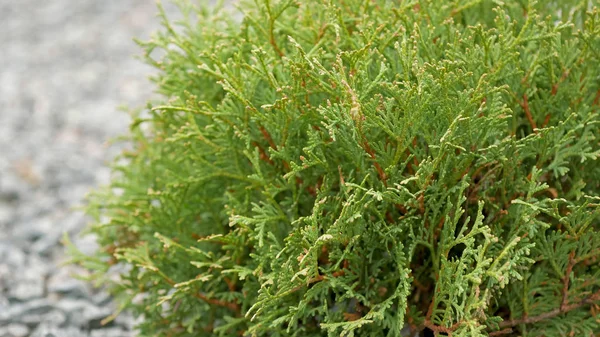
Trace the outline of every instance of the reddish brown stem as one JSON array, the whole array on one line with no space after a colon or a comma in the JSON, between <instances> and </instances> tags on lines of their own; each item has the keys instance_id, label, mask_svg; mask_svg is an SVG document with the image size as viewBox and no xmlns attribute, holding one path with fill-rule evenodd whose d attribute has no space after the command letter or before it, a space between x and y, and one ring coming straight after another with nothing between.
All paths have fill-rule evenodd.
<instances>
[{"instance_id":1,"label":"reddish brown stem","mask_svg":"<svg viewBox=\"0 0 600 337\"><path fill-rule=\"evenodd\" d=\"M228 288L231 292L235 292L236 290L236 282L230 280L229 278L225 277L224 276L224 280L228 287Z\"/></svg>"},{"instance_id":2,"label":"reddish brown stem","mask_svg":"<svg viewBox=\"0 0 600 337\"><path fill-rule=\"evenodd\" d=\"M272 148L277 151L277 147L271 136L267 130L262 126L259 127L259 128L264 137Z\"/></svg>"},{"instance_id":3,"label":"reddish brown stem","mask_svg":"<svg viewBox=\"0 0 600 337\"><path fill-rule=\"evenodd\" d=\"M343 316L346 321L355 321L363 317L362 316L362 315L358 313L343 313Z\"/></svg>"},{"instance_id":4,"label":"reddish brown stem","mask_svg":"<svg viewBox=\"0 0 600 337\"><path fill-rule=\"evenodd\" d=\"M199 299L209 304L228 308L234 311L239 315L240 313L240 309L238 304L237 303L227 302L215 299L209 298L203 294L197 293L193 295Z\"/></svg>"},{"instance_id":5,"label":"reddish brown stem","mask_svg":"<svg viewBox=\"0 0 600 337\"><path fill-rule=\"evenodd\" d=\"M389 211L387 211L385 215L386 219L389 224L391 224L395 223L395 221L393 217Z\"/></svg>"},{"instance_id":6,"label":"reddish brown stem","mask_svg":"<svg viewBox=\"0 0 600 337\"><path fill-rule=\"evenodd\" d=\"M309 285L313 283L319 282L325 279L326 279L326 277L322 275L318 275L318 276L311 279L307 282L307 285ZM291 290L290 293L293 293L305 287L305 285L299 285Z\"/></svg>"},{"instance_id":7,"label":"reddish brown stem","mask_svg":"<svg viewBox=\"0 0 600 337\"><path fill-rule=\"evenodd\" d=\"M273 32L271 32L270 43L273 47L278 55L281 57L285 56L284 55L280 48L278 46L275 40Z\"/></svg>"},{"instance_id":8,"label":"reddish brown stem","mask_svg":"<svg viewBox=\"0 0 600 337\"><path fill-rule=\"evenodd\" d=\"M266 152L258 143L254 142L253 145L257 147L259 151L259 158L270 165L274 165L274 163L270 158L270 157Z\"/></svg>"},{"instance_id":9,"label":"reddish brown stem","mask_svg":"<svg viewBox=\"0 0 600 337\"><path fill-rule=\"evenodd\" d=\"M569 312L580 308L584 306L593 304L597 301L600 301L600 291L598 291L591 295L576 303L570 304L565 306L561 308L557 308L549 312L545 313L535 316L523 318L504 321L499 324L500 328L514 327L523 324L531 324L550 319L555 317Z\"/></svg>"},{"instance_id":10,"label":"reddish brown stem","mask_svg":"<svg viewBox=\"0 0 600 337\"><path fill-rule=\"evenodd\" d=\"M536 132L537 134L537 126L534 120L530 110L528 102L528 98L526 94L524 94L523 97L523 102L520 104L524 111L527 119L529 122L535 134Z\"/></svg>"},{"instance_id":11,"label":"reddish brown stem","mask_svg":"<svg viewBox=\"0 0 600 337\"><path fill-rule=\"evenodd\" d=\"M262 126L259 127L259 128L263 136L268 143L271 148L275 150L279 150L268 131ZM255 144L259 149L261 157L265 162L266 160L269 164L273 165L274 163L262 148L257 144ZM290 172L290 167L288 162L284 160L283 159L283 164L285 169Z\"/></svg>"},{"instance_id":12,"label":"reddish brown stem","mask_svg":"<svg viewBox=\"0 0 600 337\"><path fill-rule=\"evenodd\" d=\"M415 278L413 278L413 284L420 290L425 293L429 292L430 289Z\"/></svg>"},{"instance_id":13,"label":"reddish brown stem","mask_svg":"<svg viewBox=\"0 0 600 337\"><path fill-rule=\"evenodd\" d=\"M375 153L372 149L367 141L365 140L363 144L365 150L369 156L370 156L374 163L373 164L377 171L381 181L383 182L386 187L387 187L387 176L382 168L378 162L377 162Z\"/></svg>"},{"instance_id":14,"label":"reddish brown stem","mask_svg":"<svg viewBox=\"0 0 600 337\"><path fill-rule=\"evenodd\" d=\"M513 332L513 329L511 328L507 328L502 330L489 333L488 336L498 336L511 333Z\"/></svg>"},{"instance_id":15,"label":"reddish brown stem","mask_svg":"<svg viewBox=\"0 0 600 337\"><path fill-rule=\"evenodd\" d=\"M549 124L551 117L550 113L549 115L548 113L545 117L544 121L542 125L542 128L544 128Z\"/></svg>"},{"instance_id":16,"label":"reddish brown stem","mask_svg":"<svg viewBox=\"0 0 600 337\"><path fill-rule=\"evenodd\" d=\"M428 308L428 310L426 314L425 321L430 321L431 316L432 316L434 304L434 300L433 297Z\"/></svg>"},{"instance_id":17,"label":"reddish brown stem","mask_svg":"<svg viewBox=\"0 0 600 337\"><path fill-rule=\"evenodd\" d=\"M340 180L340 182L342 186L345 185L345 180L343 176L341 167L342 166L338 165L338 169Z\"/></svg>"},{"instance_id":18,"label":"reddish brown stem","mask_svg":"<svg viewBox=\"0 0 600 337\"><path fill-rule=\"evenodd\" d=\"M207 296L200 293L194 293L193 296L209 304L215 305L228 308L234 311L235 311L238 316L241 314L240 307L237 303L227 302L215 299L209 298ZM176 283L171 279L167 277L165 280L168 284L174 287Z\"/></svg>"},{"instance_id":19,"label":"reddish brown stem","mask_svg":"<svg viewBox=\"0 0 600 337\"><path fill-rule=\"evenodd\" d=\"M454 324L450 327L446 327L440 326L434 324L430 321L429 320L425 320L423 324L424 327L428 328L432 331L437 334L441 333L445 333L448 336L452 336L453 331L457 329L463 322L458 322Z\"/></svg>"}]
</instances>

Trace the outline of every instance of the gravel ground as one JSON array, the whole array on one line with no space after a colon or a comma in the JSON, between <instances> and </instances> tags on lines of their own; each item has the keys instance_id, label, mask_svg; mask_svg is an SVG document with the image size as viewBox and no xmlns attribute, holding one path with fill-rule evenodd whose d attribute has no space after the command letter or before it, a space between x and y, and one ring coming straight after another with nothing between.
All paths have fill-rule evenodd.
<instances>
[{"instance_id":1,"label":"gravel ground","mask_svg":"<svg viewBox=\"0 0 600 337\"><path fill-rule=\"evenodd\" d=\"M0 0L0 148L0 337L16 336L55 337L116 337L132 335L132 319L126 315L107 326L101 326L100 321L111 313L114 307L109 295L71 277L76 268L59 266L65 257L59 241L64 231L74 236L76 245L89 252L96 248L93 238L76 236L88 221L84 215L73 210L92 187L108 182L110 171L105 165L118 149L108 147L105 141L127 130L128 116L116 108L121 105L140 106L151 96L152 87L146 79L152 70L132 56L141 52L132 41L132 37L147 38L158 26L154 0L17 0Z\"/></svg>"}]
</instances>

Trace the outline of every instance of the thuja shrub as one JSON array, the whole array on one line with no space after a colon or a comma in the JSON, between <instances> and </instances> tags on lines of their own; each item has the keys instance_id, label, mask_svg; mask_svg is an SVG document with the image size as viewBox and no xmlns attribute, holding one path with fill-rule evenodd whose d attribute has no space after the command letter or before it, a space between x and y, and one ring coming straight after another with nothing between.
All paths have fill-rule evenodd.
<instances>
[{"instance_id":1,"label":"thuja shrub","mask_svg":"<svg viewBox=\"0 0 600 337\"><path fill-rule=\"evenodd\" d=\"M73 252L73 259L95 270L98 282L108 284L124 307L142 316L139 336L596 336L600 330L600 226L599 217L600 11L595 1L457 0L450 1L332 0L253 0L215 9L181 0L182 21L173 22L161 11L164 29L147 42L141 42L146 61L160 70L153 82L164 101L154 102L134 118L128 140L130 147L115 162L112 184L90 196L88 210L98 221L89 229L98 236L102 249L93 257ZM103 277L108 269L119 267L122 272L119 279Z\"/></svg>"}]
</instances>

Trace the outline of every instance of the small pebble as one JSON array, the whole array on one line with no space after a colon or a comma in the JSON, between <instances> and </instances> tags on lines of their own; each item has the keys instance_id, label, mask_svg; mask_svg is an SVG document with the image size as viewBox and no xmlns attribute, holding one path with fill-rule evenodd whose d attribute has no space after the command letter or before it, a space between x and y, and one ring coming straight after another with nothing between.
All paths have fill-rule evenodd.
<instances>
[{"instance_id":1,"label":"small pebble","mask_svg":"<svg viewBox=\"0 0 600 337\"><path fill-rule=\"evenodd\" d=\"M107 329L93 330L91 331L89 337L126 337L132 335L120 328L105 328Z\"/></svg>"},{"instance_id":2,"label":"small pebble","mask_svg":"<svg viewBox=\"0 0 600 337\"><path fill-rule=\"evenodd\" d=\"M27 326L21 324L17 324L13 323L6 326L7 327L0 328L0 337L24 337L28 335L29 334L29 330Z\"/></svg>"},{"instance_id":3,"label":"small pebble","mask_svg":"<svg viewBox=\"0 0 600 337\"><path fill-rule=\"evenodd\" d=\"M30 337L87 337L86 333L76 328L72 327L61 328L51 323L42 323L33 331Z\"/></svg>"},{"instance_id":4,"label":"small pebble","mask_svg":"<svg viewBox=\"0 0 600 337\"><path fill-rule=\"evenodd\" d=\"M89 298L91 295L87 284L81 280L73 278L73 275L81 274L81 270L78 270L72 266L66 266L61 268L56 272L50 276L47 282L47 291L50 293L55 293L70 298Z\"/></svg>"}]
</instances>

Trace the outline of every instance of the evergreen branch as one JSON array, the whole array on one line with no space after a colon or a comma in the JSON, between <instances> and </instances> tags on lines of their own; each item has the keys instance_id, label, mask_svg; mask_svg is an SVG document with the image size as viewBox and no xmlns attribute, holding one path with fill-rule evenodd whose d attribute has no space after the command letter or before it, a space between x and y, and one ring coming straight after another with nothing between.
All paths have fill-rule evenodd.
<instances>
[{"instance_id":1,"label":"evergreen branch","mask_svg":"<svg viewBox=\"0 0 600 337\"><path fill-rule=\"evenodd\" d=\"M265 2L267 13L269 17L269 42L276 52L277 54L280 58L284 56L284 54L282 51L279 47L276 41L274 31L275 22L277 18L273 15L270 4L270 0L265 0Z\"/></svg>"},{"instance_id":2,"label":"evergreen branch","mask_svg":"<svg viewBox=\"0 0 600 337\"><path fill-rule=\"evenodd\" d=\"M563 281L562 298L560 309L564 311L567 308L568 304L568 292L570 280L570 276L575 262L574 255L575 257L575 251L573 250L570 254L568 263Z\"/></svg>"},{"instance_id":3,"label":"evergreen branch","mask_svg":"<svg viewBox=\"0 0 600 337\"><path fill-rule=\"evenodd\" d=\"M571 304L559 307L553 310L536 316L530 317L524 317L517 319L513 319L501 322L498 327L502 328L513 327L524 324L531 324L550 319L588 305L591 305L600 300L600 290L593 294L586 297L582 300L576 303Z\"/></svg>"},{"instance_id":4,"label":"evergreen branch","mask_svg":"<svg viewBox=\"0 0 600 337\"><path fill-rule=\"evenodd\" d=\"M387 176L384 171L380 164L377 162L375 153L370 146L367 140L365 139L363 143L364 148L367 153L371 158L373 160L373 164L376 169L377 172L380 179L383 183L386 188L387 186Z\"/></svg>"},{"instance_id":5,"label":"evergreen branch","mask_svg":"<svg viewBox=\"0 0 600 337\"><path fill-rule=\"evenodd\" d=\"M241 312L239 304L210 298L205 295L201 293L193 292L193 296L205 302L205 303L227 308L235 312L238 316L241 316ZM159 270L155 268L150 269L156 271L163 279L166 282L172 287L177 288L177 283L163 273Z\"/></svg>"},{"instance_id":6,"label":"evergreen branch","mask_svg":"<svg viewBox=\"0 0 600 337\"><path fill-rule=\"evenodd\" d=\"M238 317L241 317L241 312L239 304L210 298L203 294L199 293L194 293L194 297L195 297L209 304L227 308L235 312Z\"/></svg>"},{"instance_id":7,"label":"evergreen branch","mask_svg":"<svg viewBox=\"0 0 600 337\"><path fill-rule=\"evenodd\" d=\"M597 51L600 22L598 7L585 1L524 1L466 0L423 1L355 0L247 0L236 5L244 17L234 20L227 10L209 10L188 0L175 0L185 13L179 30L161 9L164 28L143 46L147 62L160 70L153 79L162 98L131 124L127 149L116 164L113 183L90 198L89 213L97 220L92 229L104 249L86 265L100 275L116 263L126 264L120 281L101 277L119 295L144 298L122 304L145 317L139 324L140 335L186 336L203 333L222 337L283 335L297 337L402 335L406 325L413 335L496 336L520 333L524 337L565 334L590 335L600 330L598 276L599 241L597 203L600 177L598 138L600 91L593 75L600 63ZM167 313L160 305L168 301L172 305Z\"/></svg>"},{"instance_id":8,"label":"evergreen branch","mask_svg":"<svg viewBox=\"0 0 600 337\"><path fill-rule=\"evenodd\" d=\"M273 161L263 148L256 142L251 143L258 149L259 153L259 158L263 161L267 163L272 166L276 165L275 164Z\"/></svg>"},{"instance_id":9,"label":"evergreen branch","mask_svg":"<svg viewBox=\"0 0 600 337\"><path fill-rule=\"evenodd\" d=\"M272 149L277 150L277 145L276 145L268 131L262 126L259 127L259 128L262 134L269 144Z\"/></svg>"},{"instance_id":10,"label":"evergreen branch","mask_svg":"<svg viewBox=\"0 0 600 337\"><path fill-rule=\"evenodd\" d=\"M440 333L444 333L448 336L452 336L452 334L460 325L464 323L463 321L456 322L449 327L434 324L431 318L434 308L435 298L432 298L426 314L424 322L421 324L417 330L418 332L422 331L427 328L434 332L436 335Z\"/></svg>"}]
</instances>

